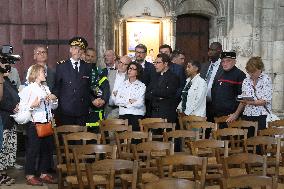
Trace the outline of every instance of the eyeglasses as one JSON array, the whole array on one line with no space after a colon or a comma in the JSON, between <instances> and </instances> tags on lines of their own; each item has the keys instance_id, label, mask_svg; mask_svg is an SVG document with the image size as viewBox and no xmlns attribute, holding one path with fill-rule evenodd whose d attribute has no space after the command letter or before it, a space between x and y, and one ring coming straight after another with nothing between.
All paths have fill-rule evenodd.
<instances>
[{"instance_id":1,"label":"eyeglasses","mask_svg":"<svg viewBox=\"0 0 284 189\"><path fill-rule=\"evenodd\" d=\"M162 62L153 62L153 64L160 64L164 62Z\"/></svg>"},{"instance_id":2,"label":"eyeglasses","mask_svg":"<svg viewBox=\"0 0 284 189\"><path fill-rule=\"evenodd\" d=\"M129 67L128 70L137 70L137 68L131 67Z\"/></svg>"},{"instance_id":3,"label":"eyeglasses","mask_svg":"<svg viewBox=\"0 0 284 189\"><path fill-rule=\"evenodd\" d=\"M34 54L40 55L47 54L47 51L38 51Z\"/></svg>"},{"instance_id":4,"label":"eyeglasses","mask_svg":"<svg viewBox=\"0 0 284 189\"><path fill-rule=\"evenodd\" d=\"M121 61L119 61L119 63L125 66L128 66L130 64L126 64Z\"/></svg>"},{"instance_id":5,"label":"eyeglasses","mask_svg":"<svg viewBox=\"0 0 284 189\"><path fill-rule=\"evenodd\" d=\"M144 51L135 51L135 53L140 54L144 54L146 52Z\"/></svg>"}]
</instances>

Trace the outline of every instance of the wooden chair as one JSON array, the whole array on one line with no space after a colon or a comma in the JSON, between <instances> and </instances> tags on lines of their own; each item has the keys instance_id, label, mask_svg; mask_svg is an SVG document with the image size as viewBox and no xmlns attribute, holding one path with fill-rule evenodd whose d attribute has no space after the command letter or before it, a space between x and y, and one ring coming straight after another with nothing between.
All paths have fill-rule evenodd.
<instances>
[{"instance_id":1,"label":"wooden chair","mask_svg":"<svg viewBox=\"0 0 284 189\"><path fill-rule=\"evenodd\" d=\"M115 125L108 125L101 127L100 128L102 139L102 143L104 144L111 143L109 144L114 144L115 142L115 133L120 132L128 131L132 131L132 127L127 125L117 125L113 124Z\"/></svg>"},{"instance_id":2,"label":"wooden chair","mask_svg":"<svg viewBox=\"0 0 284 189\"><path fill-rule=\"evenodd\" d=\"M90 185L94 186L94 183L92 183L92 179L93 172L100 171L114 170L115 172L115 176L121 179L122 187L123 189L127 189L128 187L127 188L128 183L131 183L131 188L136 189L137 185L138 164L137 160L134 161L118 159L105 159L107 160L103 160L90 164L92 165L88 165L88 177L91 182ZM111 179L111 188L113 188L114 184L114 179Z\"/></svg>"},{"instance_id":3,"label":"wooden chair","mask_svg":"<svg viewBox=\"0 0 284 189\"><path fill-rule=\"evenodd\" d=\"M167 130L173 131L174 129L175 131L176 123L171 123L163 122L159 123L157 122L155 123L148 123L143 125L144 131L150 133L150 138L151 136L152 140L163 141L163 132L167 132Z\"/></svg>"},{"instance_id":4,"label":"wooden chair","mask_svg":"<svg viewBox=\"0 0 284 189\"><path fill-rule=\"evenodd\" d=\"M236 189L241 188L249 188L247 187L254 188L259 187L264 187L268 189L277 189L277 178L273 177L262 176L252 175L242 175L244 176L239 176L227 178L223 178L222 181L222 183L223 189L227 189L232 188Z\"/></svg>"},{"instance_id":5,"label":"wooden chair","mask_svg":"<svg viewBox=\"0 0 284 189\"><path fill-rule=\"evenodd\" d=\"M284 127L284 119L279 119L281 120L271 121L273 122L268 122L268 127Z\"/></svg>"},{"instance_id":6,"label":"wooden chair","mask_svg":"<svg viewBox=\"0 0 284 189\"><path fill-rule=\"evenodd\" d=\"M199 183L197 182L191 181L184 179L179 179L167 178L163 178L156 182L149 183L142 185L142 189L199 189L200 187Z\"/></svg>"},{"instance_id":7,"label":"wooden chair","mask_svg":"<svg viewBox=\"0 0 284 189\"><path fill-rule=\"evenodd\" d=\"M80 189L82 189L89 184L89 180L87 179L86 172L86 163L89 161L93 161L97 162L101 159L108 159L106 158L116 159L117 148L116 145L112 146L112 145L90 144L86 145L77 145L79 146L73 148L73 153L76 169L76 175L70 175L66 177L66 180L68 184L69 188L71 188L75 186L79 186ZM112 174L110 170L108 172L107 170L104 172L99 172L92 176L93 181L92 184L96 183L98 185L103 185L110 186L109 180L110 180Z\"/></svg>"},{"instance_id":8,"label":"wooden chair","mask_svg":"<svg viewBox=\"0 0 284 189\"><path fill-rule=\"evenodd\" d=\"M193 123L191 122L196 122L205 121L208 119L205 117L190 115L186 116L185 114L185 116L179 115L178 118L179 123L180 127L180 130L186 130L188 124Z\"/></svg>"},{"instance_id":9,"label":"wooden chair","mask_svg":"<svg viewBox=\"0 0 284 189\"><path fill-rule=\"evenodd\" d=\"M213 137L218 140L222 140L226 139L229 140L229 154L243 152L243 143L244 139L247 139L247 130L235 128L223 128L225 129L220 129L216 131L213 132Z\"/></svg>"},{"instance_id":10,"label":"wooden chair","mask_svg":"<svg viewBox=\"0 0 284 189\"><path fill-rule=\"evenodd\" d=\"M204 139L200 140L191 142L188 144L190 148L193 155L201 157L207 157L208 161L206 170L207 170L206 180L210 181L212 185L213 180L214 181L220 181L219 179L223 177L222 168L222 158L228 156L228 141L224 141L211 139Z\"/></svg>"},{"instance_id":11,"label":"wooden chair","mask_svg":"<svg viewBox=\"0 0 284 189\"><path fill-rule=\"evenodd\" d=\"M220 125L226 123L227 124L226 120L230 117L228 116L222 116L218 117L214 117L214 121L217 125L217 130L220 129Z\"/></svg>"},{"instance_id":12,"label":"wooden chair","mask_svg":"<svg viewBox=\"0 0 284 189\"><path fill-rule=\"evenodd\" d=\"M138 180L139 183L153 182L158 180L159 179L158 174L158 170L157 159L167 156L174 153L174 144L170 142L149 141L151 142L146 142L134 145L132 145L134 159L138 161L139 165Z\"/></svg>"},{"instance_id":13,"label":"wooden chair","mask_svg":"<svg viewBox=\"0 0 284 189\"><path fill-rule=\"evenodd\" d=\"M67 134L81 132L87 132L87 127L82 126L78 125L63 125L59 127L54 127L54 136L56 151L57 162L57 166L58 184L58 189L63 189L64 187L64 181L63 177L65 177L67 173L67 168L66 163L64 150L63 137L62 135Z\"/></svg>"},{"instance_id":14,"label":"wooden chair","mask_svg":"<svg viewBox=\"0 0 284 189\"><path fill-rule=\"evenodd\" d=\"M182 130L173 130L175 131L164 132L163 134L164 142L169 142L170 140L173 144L175 139L181 139L182 144L180 145L184 148L181 149L182 152L189 152L189 150L185 144L191 141L199 140L199 133L198 131Z\"/></svg>"},{"instance_id":15,"label":"wooden chair","mask_svg":"<svg viewBox=\"0 0 284 189\"><path fill-rule=\"evenodd\" d=\"M202 121L198 121L200 122L193 122L187 125L186 128L188 130L195 130L199 131L200 135L201 140L202 139L205 139L205 133L206 129L212 129L213 131L217 130L217 124L210 122Z\"/></svg>"},{"instance_id":16,"label":"wooden chair","mask_svg":"<svg viewBox=\"0 0 284 189\"><path fill-rule=\"evenodd\" d=\"M258 130L258 122L249 121L241 120L237 120L239 121L234 121L230 123L228 123L228 127L231 128L247 129L249 134L249 129L251 129L250 127L254 128L254 132L253 136L257 136ZM248 137L250 137L249 135Z\"/></svg>"},{"instance_id":17,"label":"wooden chair","mask_svg":"<svg viewBox=\"0 0 284 189\"><path fill-rule=\"evenodd\" d=\"M104 119L106 120L101 120L100 123L100 127L103 127L109 125L123 125L128 126L128 120L126 119Z\"/></svg>"},{"instance_id":18,"label":"wooden chair","mask_svg":"<svg viewBox=\"0 0 284 189\"><path fill-rule=\"evenodd\" d=\"M138 121L139 123L140 131L142 131L143 133L144 129L144 124L158 123L162 123L167 122L167 119L159 118L147 118L143 119L139 119Z\"/></svg>"},{"instance_id":19,"label":"wooden chair","mask_svg":"<svg viewBox=\"0 0 284 189\"><path fill-rule=\"evenodd\" d=\"M241 153L237 154L233 154L223 159L223 169L224 177L226 178L243 175L256 174L264 176L266 176L267 171L267 167L266 156L256 155L258 154L246 153ZM251 167L256 168L256 167L260 168L260 171L255 172L253 168Z\"/></svg>"},{"instance_id":20,"label":"wooden chair","mask_svg":"<svg viewBox=\"0 0 284 189\"><path fill-rule=\"evenodd\" d=\"M144 142L151 141L151 139L149 137L149 133L145 132L123 131L125 132L117 133L115 134L117 147L118 147L118 158L121 159L125 159L129 160L133 159L133 154L131 146L133 143L134 145L133 141L134 139L136 144L138 141L136 140L141 140L138 142Z\"/></svg>"},{"instance_id":21,"label":"wooden chair","mask_svg":"<svg viewBox=\"0 0 284 189\"><path fill-rule=\"evenodd\" d=\"M255 136L257 137L252 137L245 140L244 143L244 151L248 153L254 153L254 154L258 153L262 155L266 155L267 157L267 167L268 167L267 171L267 175L272 175L278 178L279 174L280 154L280 138L276 138L268 136Z\"/></svg>"},{"instance_id":22,"label":"wooden chair","mask_svg":"<svg viewBox=\"0 0 284 189\"><path fill-rule=\"evenodd\" d=\"M167 177L173 178L171 177L177 178L195 180L199 180L202 189L206 188L205 187L205 182L207 163L207 158L203 157L199 157L190 155L180 154L174 154L176 155L172 155L165 157L164 157L158 160L159 172L161 178L165 177L165 167L167 172ZM193 170L188 169L190 165L191 169L193 166ZM200 176L198 173L200 169Z\"/></svg>"}]
</instances>

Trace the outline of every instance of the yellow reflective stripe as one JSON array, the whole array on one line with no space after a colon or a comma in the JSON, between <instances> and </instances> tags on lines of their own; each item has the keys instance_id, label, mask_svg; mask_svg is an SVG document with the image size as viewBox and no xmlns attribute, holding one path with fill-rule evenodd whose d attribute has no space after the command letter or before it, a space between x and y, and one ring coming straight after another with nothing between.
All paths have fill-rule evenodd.
<instances>
[{"instance_id":1,"label":"yellow reflective stripe","mask_svg":"<svg viewBox=\"0 0 284 189\"><path fill-rule=\"evenodd\" d=\"M103 113L102 112L104 111L100 111L99 114L99 120L103 120Z\"/></svg>"},{"instance_id":2,"label":"yellow reflective stripe","mask_svg":"<svg viewBox=\"0 0 284 189\"><path fill-rule=\"evenodd\" d=\"M107 77L106 76L102 77L99 81L99 85L100 87L102 83L106 80L107 80Z\"/></svg>"},{"instance_id":3,"label":"yellow reflective stripe","mask_svg":"<svg viewBox=\"0 0 284 189\"><path fill-rule=\"evenodd\" d=\"M95 127L99 126L99 122L94 122L96 123L86 123L86 126L89 127Z\"/></svg>"}]
</instances>

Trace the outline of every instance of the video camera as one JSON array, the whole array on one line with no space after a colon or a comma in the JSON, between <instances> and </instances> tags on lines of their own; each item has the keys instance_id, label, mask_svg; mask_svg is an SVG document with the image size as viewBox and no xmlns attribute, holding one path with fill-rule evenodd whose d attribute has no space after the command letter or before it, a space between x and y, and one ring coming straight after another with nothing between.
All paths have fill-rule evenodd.
<instances>
[{"instance_id":1,"label":"video camera","mask_svg":"<svg viewBox=\"0 0 284 189\"><path fill-rule=\"evenodd\" d=\"M16 55L12 54L13 52L13 47L10 45L3 45L0 50L0 62L3 64L13 64L17 63L15 62L20 60L20 55ZM11 70L11 66L9 65L7 65L3 68L4 67L0 67L0 73L5 73L10 71Z\"/></svg>"}]
</instances>

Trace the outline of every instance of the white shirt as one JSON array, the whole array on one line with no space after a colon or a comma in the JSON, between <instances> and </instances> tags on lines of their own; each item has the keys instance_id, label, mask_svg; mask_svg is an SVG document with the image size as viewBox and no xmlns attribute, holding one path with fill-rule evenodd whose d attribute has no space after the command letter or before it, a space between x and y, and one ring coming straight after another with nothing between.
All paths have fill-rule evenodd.
<instances>
[{"instance_id":1,"label":"white shirt","mask_svg":"<svg viewBox=\"0 0 284 189\"><path fill-rule=\"evenodd\" d=\"M80 60L76 61L72 58L70 58L73 68L74 70L76 65L75 66L75 62L79 63L77 64L78 68L78 72L80 68Z\"/></svg>"},{"instance_id":2,"label":"white shirt","mask_svg":"<svg viewBox=\"0 0 284 189\"><path fill-rule=\"evenodd\" d=\"M206 75L206 77L210 69L211 65L213 66L212 75L211 73L210 79L208 83L207 90L207 100L208 98L211 102L211 91L213 83L215 77L221 62L221 61L220 57L216 62L211 62Z\"/></svg>"},{"instance_id":3,"label":"white shirt","mask_svg":"<svg viewBox=\"0 0 284 189\"><path fill-rule=\"evenodd\" d=\"M200 74L198 74L191 80L191 78L188 78L187 81L186 86L190 81L193 83L188 91L186 104L186 108L184 112L187 115L192 115L205 117L206 115L206 99L207 85L206 81L202 78L201 79ZM182 110L182 102L180 102L177 109L180 110Z\"/></svg>"},{"instance_id":4,"label":"white shirt","mask_svg":"<svg viewBox=\"0 0 284 189\"><path fill-rule=\"evenodd\" d=\"M145 84L138 80L132 83L129 82L129 80L126 80L120 87L114 100L115 105L119 106L119 115L131 114L134 115L145 115L146 108L145 107L145 94L146 88ZM132 104L130 103L130 99L135 99L136 101Z\"/></svg>"},{"instance_id":5,"label":"white shirt","mask_svg":"<svg viewBox=\"0 0 284 189\"><path fill-rule=\"evenodd\" d=\"M52 116L51 109L56 109L58 105L58 101L49 102L45 100L46 96L52 93L50 91L47 85L40 85L34 82L23 88L19 94L20 100L20 102L19 106L26 106L31 107L32 103L34 102L36 98L40 99L40 106L33 109L32 112L32 122L39 122L44 123L49 121L52 120ZM46 118L46 111L47 109L48 117L48 121Z\"/></svg>"},{"instance_id":6,"label":"white shirt","mask_svg":"<svg viewBox=\"0 0 284 189\"><path fill-rule=\"evenodd\" d=\"M258 79L257 83L255 87L256 91L256 94L253 88L253 82L249 75L247 78L245 78L242 84L242 95L246 96L250 96L254 97L254 100L261 99L266 101L266 105L267 109L271 112L272 92L272 82L270 78L267 74L261 73L261 74ZM250 116L268 115L268 113L266 109L262 106L246 105L244 110L243 115Z\"/></svg>"},{"instance_id":7,"label":"white shirt","mask_svg":"<svg viewBox=\"0 0 284 189\"><path fill-rule=\"evenodd\" d=\"M114 100L115 96L114 96L113 92L118 90L123 84L126 78L126 72L124 73L119 73L117 69L114 83L113 91L112 89L111 94L109 101L109 104L112 105L114 105Z\"/></svg>"}]
</instances>

